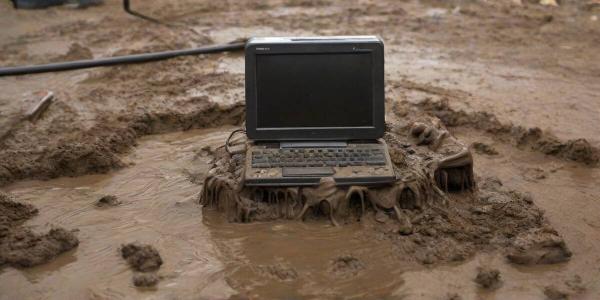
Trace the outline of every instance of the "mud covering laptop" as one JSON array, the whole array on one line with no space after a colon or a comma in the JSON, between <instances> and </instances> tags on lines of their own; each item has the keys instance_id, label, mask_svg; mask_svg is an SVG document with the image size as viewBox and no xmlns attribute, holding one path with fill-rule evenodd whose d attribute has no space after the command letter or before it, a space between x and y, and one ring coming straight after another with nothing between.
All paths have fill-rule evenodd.
<instances>
[{"instance_id":1,"label":"mud covering laptop","mask_svg":"<svg viewBox=\"0 0 600 300\"><path fill-rule=\"evenodd\" d=\"M333 177L337 185L374 185L390 183L396 179L385 142L381 139L384 133L384 58L382 41L375 36L337 36L333 37L276 37L252 38L247 42L245 54L246 104L246 133L251 142L247 150L244 179L247 186L276 186L317 185L322 177Z\"/></svg>"}]
</instances>

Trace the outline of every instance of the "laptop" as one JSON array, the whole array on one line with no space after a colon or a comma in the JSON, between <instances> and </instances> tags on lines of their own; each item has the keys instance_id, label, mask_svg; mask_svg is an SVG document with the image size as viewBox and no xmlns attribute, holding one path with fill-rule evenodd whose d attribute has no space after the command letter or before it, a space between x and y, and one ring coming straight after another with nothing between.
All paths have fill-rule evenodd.
<instances>
[{"instance_id":1,"label":"laptop","mask_svg":"<svg viewBox=\"0 0 600 300\"><path fill-rule=\"evenodd\" d=\"M252 38L247 42L245 54L246 106L246 134L250 141L246 155L244 181L245 186L295 186L318 185L322 177L332 177L337 185L375 185L388 184L396 180L395 174L386 145L382 138L385 130L384 109L384 59L383 42L375 36L332 36L328 37L270 37Z\"/></svg>"}]
</instances>

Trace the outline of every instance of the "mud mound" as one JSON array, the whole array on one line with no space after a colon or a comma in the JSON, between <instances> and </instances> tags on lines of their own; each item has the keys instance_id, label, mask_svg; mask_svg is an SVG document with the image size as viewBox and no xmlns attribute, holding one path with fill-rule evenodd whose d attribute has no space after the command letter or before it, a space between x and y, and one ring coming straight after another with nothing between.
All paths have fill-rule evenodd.
<instances>
[{"instance_id":1,"label":"mud mound","mask_svg":"<svg viewBox=\"0 0 600 300\"><path fill-rule=\"evenodd\" d=\"M0 192L0 226L8 226L14 224L18 222L27 220L38 213L38 209L29 204L25 204L16 202L7 194Z\"/></svg>"},{"instance_id":2,"label":"mud mound","mask_svg":"<svg viewBox=\"0 0 600 300\"><path fill-rule=\"evenodd\" d=\"M567 261L572 255L565 243L557 234L555 230L548 228L536 228L519 234L515 239L513 244L514 248L507 256L510 262L517 264L527 265L538 264L552 264Z\"/></svg>"},{"instance_id":3,"label":"mud mound","mask_svg":"<svg viewBox=\"0 0 600 300\"><path fill-rule=\"evenodd\" d=\"M476 277L474 280L478 285L485 289L492 289L497 288L501 284L501 280L500 273L497 269L492 269L485 267L479 269Z\"/></svg>"},{"instance_id":4,"label":"mud mound","mask_svg":"<svg viewBox=\"0 0 600 300\"><path fill-rule=\"evenodd\" d=\"M199 201L203 206L223 212L231 222L248 222L280 219L313 220L328 220L335 226L360 221L381 239L388 239L404 259L422 264L434 264L465 260L480 251L499 250L506 254L510 262L521 264L551 264L569 260L571 254L560 236L546 221L542 211L534 205L530 195L506 188L497 178L480 178L476 187L472 172L472 160L467 148L449 134L435 119L422 118L417 122L388 124L386 139L399 181L387 187L367 187L363 186L337 187L333 178L323 178L318 186L294 188L250 188L243 185L242 177L245 158L245 151L229 154L223 149L215 150L211 169L205 179ZM352 266L354 261L349 258L348 262Z\"/></svg>"},{"instance_id":5,"label":"mud mound","mask_svg":"<svg viewBox=\"0 0 600 300\"><path fill-rule=\"evenodd\" d=\"M62 228L54 228L45 234L37 234L21 225L26 220L37 214L37 209L30 205L16 202L8 195L0 192L0 266L7 264L14 267L30 267L46 263L62 253L78 246L79 242L73 233Z\"/></svg>"},{"instance_id":6,"label":"mud mound","mask_svg":"<svg viewBox=\"0 0 600 300\"><path fill-rule=\"evenodd\" d=\"M426 100L416 104L419 108L434 115L442 120L446 126L452 127L463 126L467 126L486 131L494 136L511 142L517 146L541 152L545 154L590 165L597 165L600 160L600 149L593 147L584 139L577 139L565 141L560 140L551 134L543 131L538 128L525 128L521 126L516 126L512 124L502 124L495 115L487 112L468 112L451 108L447 100L441 101L436 101Z\"/></svg>"},{"instance_id":7,"label":"mud mound","mask_svg":"<svg viewBox=\"0 0 600 300\"><path fill-rule=\"evenodd\" d=\"M121 246L120 252L121 250L121 255L129 264L134 270L142 272L155 271L159 269L163 262L163 261L159 253L153 246L149 245L144 245L137 243L132 243Z\"/></svg>"},{"instance_id":8,"label":"mud mound","mask_svg":"<svg viewBox=\"0 0 600 300\"><path fill-rule=\"evenodd\" d=\"M383 226L372 226L386 238L392 240L398 249L409 258L424 264L433 264L441 262L462 261L479 251L494 250L505 251L510 262L514 262L511 258L514 253L534 253L541 257L554 258L526 261L535 264L555 263L568 260L571 254L561 237L545 221L542 211L534 205L530 196L504 187L498 179L494 178L479 179L481 185L478 191L472 194L466 193L450 195L448 206L433 206L418 210L405 210L413 226L413 233L408 235L401 234L398 225L388 222ZM556 242L547 242L548 238ZM547 246L540 248L540 244Z\"/></svg>"},{"instance_id":9,"label":"mud mound","mask_svg":"<svg viewBox=\"0 0 600 300\"><path fill-rule=\"evenodd\" d=\"M104 173L114 169L124 167L119 155L127 151L136 144L136 139L143 135L179 130L186 130L228 124L236 124L240 122L244 106L238 105L223 107L213 104L204 103L198 110L188 113L146 113L128 118L123 117L116 121L108 119L102 119L94 126L88 130L81 132L76 132L42 147L46 150L41 152L27 149L13 150L0 150L0 186L16 180L28 178L48 179L63 176L77 176L90 173Z\"/></svg>"},{"instance_id":10,"label":"mud mound","mask_svg":"<svg viewBox=\"0 0 600 300\"><path fill-rule=\"evenodd\" d=\"M157 285L161 278L156 272L160 267L162 265L163 261L158 251L153 246L140 244L136 242L137 243L131 243L121 246L120 251L122 258L126 260L132 269L141 273L134 273L132 279L134 286L144 288L153 287Z\"/></svg>"}]
</instances>

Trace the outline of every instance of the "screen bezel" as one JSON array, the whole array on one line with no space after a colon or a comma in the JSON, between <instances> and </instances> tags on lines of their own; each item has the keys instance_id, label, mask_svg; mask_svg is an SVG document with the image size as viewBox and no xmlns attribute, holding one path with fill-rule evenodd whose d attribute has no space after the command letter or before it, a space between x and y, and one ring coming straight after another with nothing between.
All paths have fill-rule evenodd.
<instances>
[{"instance_id":1,"label":"screen bezel","mask_svg":"<svg viewBox=\"0 0 600 300\"><path fill-rule=\"evenodd\" d=\"M360 41L336 40L291 40L287 43L255 43L249 42L246 48L245 72L246 76L246 133L249 138L255 140L341 140L374 139L382 137L384 132L384 70L383 43L379 40ZM257 128L257 112L256 55L292 54L327 54L329 53L370 53L372 61L372 104L373 122L372 126L348 127L305 127L283 128Z\"/></svg>"}]
</instances>

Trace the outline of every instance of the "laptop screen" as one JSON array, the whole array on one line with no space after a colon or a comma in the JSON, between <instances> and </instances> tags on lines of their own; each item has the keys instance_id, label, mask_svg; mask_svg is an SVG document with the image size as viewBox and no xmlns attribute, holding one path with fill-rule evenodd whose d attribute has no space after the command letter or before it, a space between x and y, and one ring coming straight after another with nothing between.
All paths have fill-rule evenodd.
<instances>
[{"instance_id":1,"label":"laptop screen","mask_svg":"<svg viewBox=\"0 0 600 300\"><path fill-rule=\"evenodd\" d=\"M373 127L373 65L371 53L355 53L318 53L296 54L262 54L256 56L257 128L329 128L352 127Z\"/></svg>"}]
</instances>

